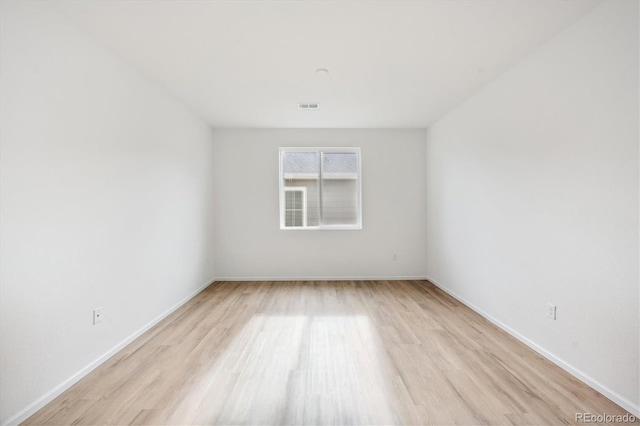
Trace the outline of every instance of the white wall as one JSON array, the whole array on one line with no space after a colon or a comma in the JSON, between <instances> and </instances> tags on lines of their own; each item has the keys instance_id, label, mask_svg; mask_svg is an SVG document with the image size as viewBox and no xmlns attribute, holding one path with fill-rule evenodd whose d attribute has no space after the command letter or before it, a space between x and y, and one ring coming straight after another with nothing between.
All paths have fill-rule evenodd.
<instances>
[{"instance_id":1,"label":"white wall","mask_svg":"<svg viewBox=\"0 0 640 426\"><path fill-rule=\"evenodd\" d=\"M1 75L0 79L1 203L1 231L0 364L1 422L18 421L71 382L120 344L213 279L211 256L212 147L209 127L40 2L1 2ZM93 327L91 310L98 306L104 307L105 322Z\"/></svg>"},{"instance_id":2,"label":"white wall","mask_svg":"<svg viewBox=\"0 0 640 426\"><path fill-rule=\"evenodd\" d=\"M638 414L639 388L639 239L638 1L605 3L429 128L427 135L427 273L435 282L504 326L624 406ZM547 302L557 304L557 321L545 318Z\"/></svg>"},{"instance_id":3,"label":"white wall","mask_svg":"<svg viewBox=\"0 0 640 426\"><path fill-rule=\"evenodd\" d=\"M216 275L219 279L268 279L424 277L425 241L425 151L424 130L373 130L265 129L248 130L216 129L214 133L214 170L216 215L214 219ZM361 147L363 210L363 229L356 231L279 230L278 177L278 150L279 146L336 146ZM392 261L394 252L398 254L398 261Z\"/></svg>"}]
</instances>

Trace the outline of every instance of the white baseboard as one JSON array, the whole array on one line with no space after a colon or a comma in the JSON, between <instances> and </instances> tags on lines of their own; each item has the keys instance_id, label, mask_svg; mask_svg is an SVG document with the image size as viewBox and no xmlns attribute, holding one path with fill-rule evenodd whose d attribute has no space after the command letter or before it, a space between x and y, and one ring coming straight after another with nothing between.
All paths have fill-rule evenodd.
<instances>
[{"instance_id":1,"label":"white baseboard","mask_svg":"<svg viewBox=\"0 0 640 426\"><path fill-rule=\"evenodd\" d=\"M213 283L215 281L211 280L175 304L158 316L119 343L111 349L96 359L76 373L18 413L9 418L3 425L16 425L24 421L84 377L137 338L157 324L191 299Z\"/></svg>"},{"instance_id":2,"label":"white baseboard","mask_svg":"<svg viewBox=\"0 0 640 426\"><path fill-rule=\"evenodd\" d=\"M224 281L359 281L368 280L366 281L375 280L427 280L427 276L309 276L299 277L295 276L293 277L218 277L214 280L217 282Z\"/></svg>"},{"instance_id":3,"label":"white baseboard","mask_svg":"<svg viewBox=\"0 0 640 426\"><path fill-rule=\"evenodd\" d=\"M469 302L438 282L427 276L427 280L449 295L474 311L495 325L520 341L576 378L588 385L620 406L636 417L640 418L640 405L636 404L620 395L562 359L559 358L547 350L495 318L477 306Z\"/></svg>"},{"instance_id":4,"label":"white baseboard","mask_svg":"<svg viewBox=\"0 0 640 426\"><path fill-rule=\"evenodd\" d=\"M406 276L366 277L362 276L354 277L328 277L220 277L200 287L138 330L46 394L6 421L3 425L12 425L21 423L65 391L130 343L176 310L215 281L319 281L342 280L352 281L365 280L428 280L443 291L451 296L534 350L538 353L599 392L635 416L640 418L640 406L628 400L551 353L471 303L460 297L438 282L426 276Z\"/></svg>"}]
</instances>

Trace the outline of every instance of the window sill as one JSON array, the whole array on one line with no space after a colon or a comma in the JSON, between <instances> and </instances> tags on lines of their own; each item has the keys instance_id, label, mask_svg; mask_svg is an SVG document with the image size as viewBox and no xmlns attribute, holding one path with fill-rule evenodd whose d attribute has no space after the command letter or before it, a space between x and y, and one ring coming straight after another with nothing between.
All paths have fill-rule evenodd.
<instances>
[{"instance_id":1,"label":"window sill","mask_svg":"<svg viewBox=\"0 0 640 426\"><path fill-rule=\"evenodd\" d=\"M317 231L338 230L342 230L353 231L362 230L362 225L333 225L333 226L301 227L288 227L280 226L280 230L291 231Z\"/></svg>"}]
</instances>

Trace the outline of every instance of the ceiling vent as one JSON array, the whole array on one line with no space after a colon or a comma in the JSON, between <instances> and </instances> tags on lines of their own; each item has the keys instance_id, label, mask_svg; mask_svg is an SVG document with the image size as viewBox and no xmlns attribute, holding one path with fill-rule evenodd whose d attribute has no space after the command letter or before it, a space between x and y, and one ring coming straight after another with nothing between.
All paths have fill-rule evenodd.
<instances>
[{"instance_id":1,"label":"ceiling vent","mask_svg":"<svg viewBox=\"0 0 640 426\"><path fill-rule=\"evenodd\" d=\"M299 109L310 110L317 110L318 108L318 104L316 103L300 103L299 105L298 103Z\"/></svg>"}]
</instances>

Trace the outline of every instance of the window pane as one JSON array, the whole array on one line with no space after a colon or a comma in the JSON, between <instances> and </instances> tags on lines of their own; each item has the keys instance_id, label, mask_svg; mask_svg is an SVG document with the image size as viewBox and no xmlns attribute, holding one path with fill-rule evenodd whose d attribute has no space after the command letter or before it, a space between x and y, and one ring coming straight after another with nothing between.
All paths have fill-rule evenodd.
<instances>
[{"instance_id":1,"label":"window pane","mask_svg":"<svg viewBox=\"0 0 640 426\"><path fill-rule=\"evenodd\" d=\"M294 193L291 191L285 191L285 209L291 209L293 206L293 201Z\"/></svg>"},{"instance_id":2,"label":"window pane","mask_svg":"<svg viewBox=\"0 0 640 426\"><path fill-rule=\"evenodd\" d=\"M307 226L317 226L320 224L319 201L319 184L320 156L318 152L284 152L282 160L283 182L284 187L295 187L306 188L306 212ZM300 225L294 225L293 215L290 224L285 220L285 226L303 226L303 219L304 201L301 193L296 192L297 196L291 195L292 196L285 195L285 208L301 209L295 222ZM293 194L293 192L285 191L285 194Z\"/></svg>"},{"instance_id":3,"label":"window pane","mask_svg":"<svg viewBox=\"0 0 640 426\"><path fill-rule=\"evenodd\" d=\"M285 211L285 216L284 221L286 227L293 226L304 226L305 214L305 202L304 204L305 197L304 193L306 188L296 188L294 189L284 189L285 197L285 203L284 207Z\"/></svg>"},{"instance_id":4,"label":"window pane","mask_svg":"<svg viewBox=\"0 0 640 426\"><path fill-rule=\"evenodd\" d=\"M358 168L358 157L356 153L350 153L323 153L323 159L322 170L325 177L331 174L352 174L354 178L357 176Z\"/></svg>"},{"instance_id":5,"label":"window pane","mask_svg":"<svg viewBox=\"0 0 640 426\"><path fill-rule=\"evenodd\" d=\"M317 152L285 152L283 160L283 171L285 175L290 174L319 174L319 158Z\"/></svg>"},{"instance_id":6,"label":"window pane","mask_svg":"<svg viewBox=\"0 0 640 426\"><path fill-rule=\"evenodd\" d=\"M323 153L322 158L322 223L325 225L358 225L358 157L356 153Z\"/></svg>"},{"instance_id":7,"label":"window pane","mask_svg":"<svg viewBox=\"0 0 640 426\"><path fill-rule=\"evenodd\" d=\"M303 208L303 196L302 191L296 191L292 193L295 194L294 198L294 202L293 204L294 208L298 210L302 210Z\"/></svg>"},{"instance_id":8,"label":"window pane","mask_svg":"<svg viewBox=\"0 0 640 426\"><path fill-rule=\"evenodd\" d=\"M285 226L294 226L294 222L295 214L293 211L285 211Z\"/></svg>"},{"instance_id":9,"label":"window pane","mask_svg":"<svg viewBox=\"0 0 640 426\"><path fill-rule=\"evenodd\" d=\"M296 211L294 215L293 226L303 226L302 214L301 213L303 212L297 211Z\"/></svg>"}]
</instances>

